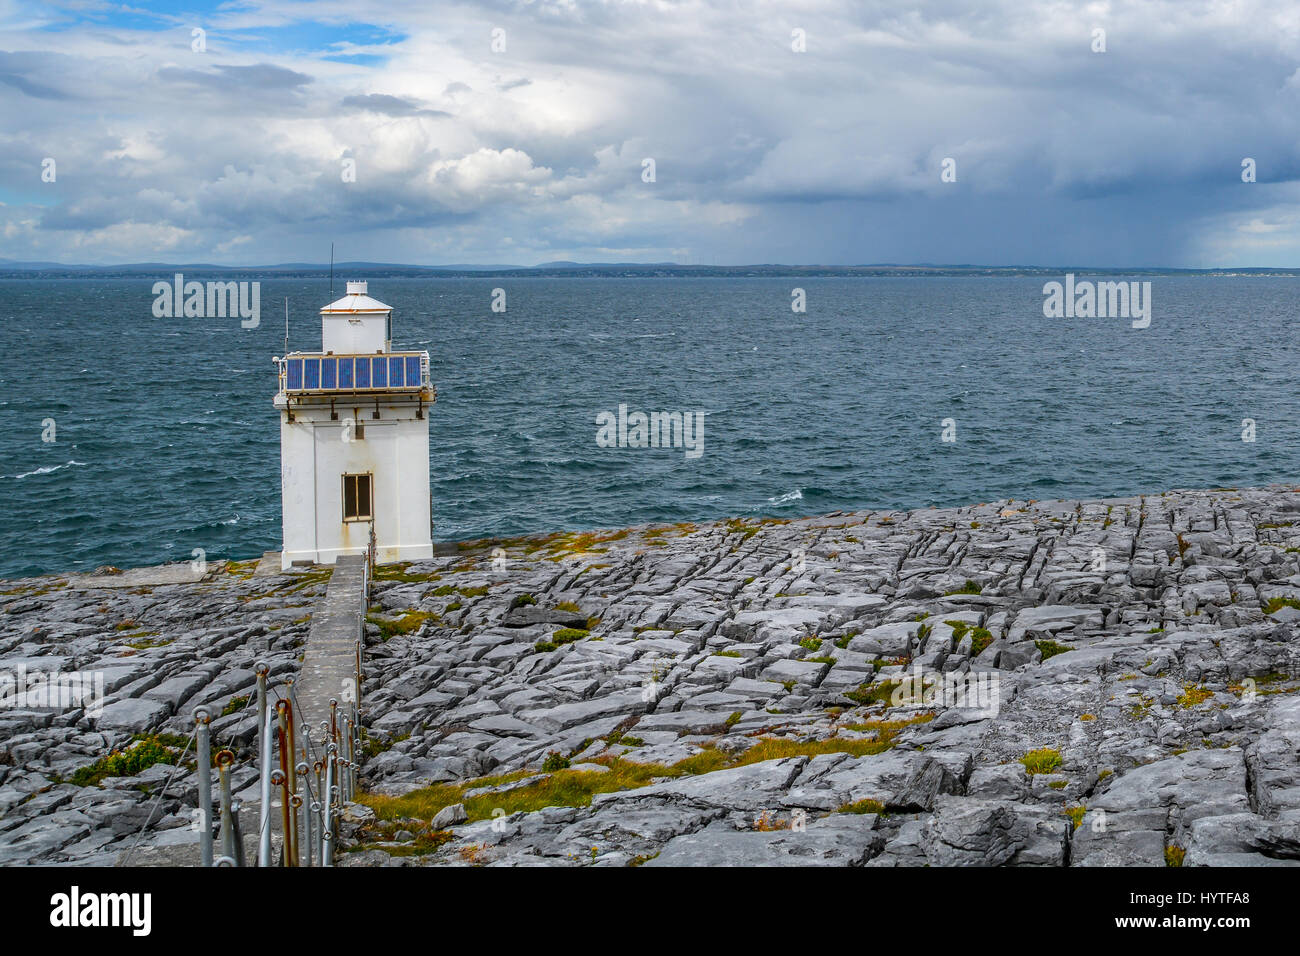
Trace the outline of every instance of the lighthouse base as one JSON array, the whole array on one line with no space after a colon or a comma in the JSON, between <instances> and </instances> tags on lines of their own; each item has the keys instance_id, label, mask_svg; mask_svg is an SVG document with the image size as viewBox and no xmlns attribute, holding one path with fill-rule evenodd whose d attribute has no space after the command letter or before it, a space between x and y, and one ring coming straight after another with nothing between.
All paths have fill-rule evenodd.
<instances>
[{"instance_id":1,"label":"lighthouse base","mask_svg":"<svg viewBox=\"0 0 1300 956\"><path fill-rule=\"evenodd\" d=\"M333 565L339 556L352 554L365 555L366 549L342 549L333 549L290 551L286 550L281 553L281 569L286 570L295 564L312 564ZM376 563L381 565L431 559L433 555L432 543L377 548Z\"/></svg>"}]
</instances>

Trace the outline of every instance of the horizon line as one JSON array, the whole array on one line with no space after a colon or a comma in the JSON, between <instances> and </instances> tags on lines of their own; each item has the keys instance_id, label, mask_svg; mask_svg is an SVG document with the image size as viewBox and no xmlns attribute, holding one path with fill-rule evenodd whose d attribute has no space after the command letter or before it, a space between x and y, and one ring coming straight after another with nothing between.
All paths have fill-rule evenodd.
<instances>
[{"instance_id":1,"label":"horizon line","mask_svg":"<svg viewBox=\"0 0 1300 956\"><path fill-rule=\"evenodd\" d=\"M727 271L747 270L784 271L920 270L938 272L1102 273L1109 274L1144 273L1183 273L1187 274L1248 273L1275 274L1300 273L1300 266L1219 266L1197 267L1136 265L1120 266L941 263L789 263L695 264L666 261L592 261L554 260L528 265L489 263L416 264L361 260L329 263L289 262L232 265L207 262L142 261L110 264L70 263L47 260L19 260L0 258L0 272L78 271L103 272L118 270L197 270L243 272L258 270L273 271L337 271L342 268L386 270L464 272L534 272L577 270L642 270Z\"/></svg>"}]
</instances>

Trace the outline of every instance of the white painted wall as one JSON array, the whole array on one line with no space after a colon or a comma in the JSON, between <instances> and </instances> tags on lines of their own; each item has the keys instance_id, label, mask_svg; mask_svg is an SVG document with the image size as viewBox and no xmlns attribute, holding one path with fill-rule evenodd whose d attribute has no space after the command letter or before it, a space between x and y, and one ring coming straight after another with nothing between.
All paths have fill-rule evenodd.
<instances>
[{"instance_id":1,"label":"white painted wall","mask_svg":"<svg viewBox=\"0 0 1300 956\"><path fill-rule=\"evenodd\" d=\"M323 351L339 354L369 354L387 350L388 322L387 314L348 315L344 314L322 314L322 331Z\"/></svg>"},{"instance_id":2,"label":"white painted wall","mask_svg":"<svg viewBox=\"0 0 1300 956\"><path fill-rule=\"evenodd\" d=\"M364 554L369 545L370 522L344 522L342 515L342 475L370 472L373 476L377 560L382 563L432 558L429 485L429 406L425 407L425 419L415 419L415 406L380 405L381 419L372 420L373 402L359 405L365 437L344 441L344 420L353 416L353 408L338 407L340 421L329 420L329 405L295 407L293 422L281 411L283 532L282 568L287 568L295 561L332 564L340 554Z\"/></svg>"}]
</instances>

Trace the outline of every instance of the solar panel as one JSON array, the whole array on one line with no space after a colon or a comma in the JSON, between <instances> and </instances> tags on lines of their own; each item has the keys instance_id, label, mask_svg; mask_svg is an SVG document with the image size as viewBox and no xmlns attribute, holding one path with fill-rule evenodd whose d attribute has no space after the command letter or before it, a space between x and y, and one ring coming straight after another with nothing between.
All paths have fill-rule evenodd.
<instances>
[{"instance_id":1,"label":"solar panel","mask_svg":"<svg viewBox=\"0 0 1300 956\"><path fill-rule=\"evenodd\" d=\"M306 356L285 359L285 388L290 391L321 392L418 389L422 387L423 356L419 354L339 356Z\"/></svg>"}]
</instances>

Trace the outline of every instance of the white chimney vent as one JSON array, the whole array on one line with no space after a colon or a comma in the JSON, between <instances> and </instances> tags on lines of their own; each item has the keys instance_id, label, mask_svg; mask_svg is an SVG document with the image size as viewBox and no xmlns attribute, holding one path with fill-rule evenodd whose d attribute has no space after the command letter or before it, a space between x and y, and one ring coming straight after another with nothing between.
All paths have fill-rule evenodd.
<instances>
[{"instance_id":1,"label":"white chimney vent","mask_svg":"<svg viewBox=\"0 0 1300 956\"><path fill-rule=\"evenodd\" d=\"M348 295L366 295L368 292L368 281L348 281L346 284L346 291Z\"/></svg>"}]
</instances>

